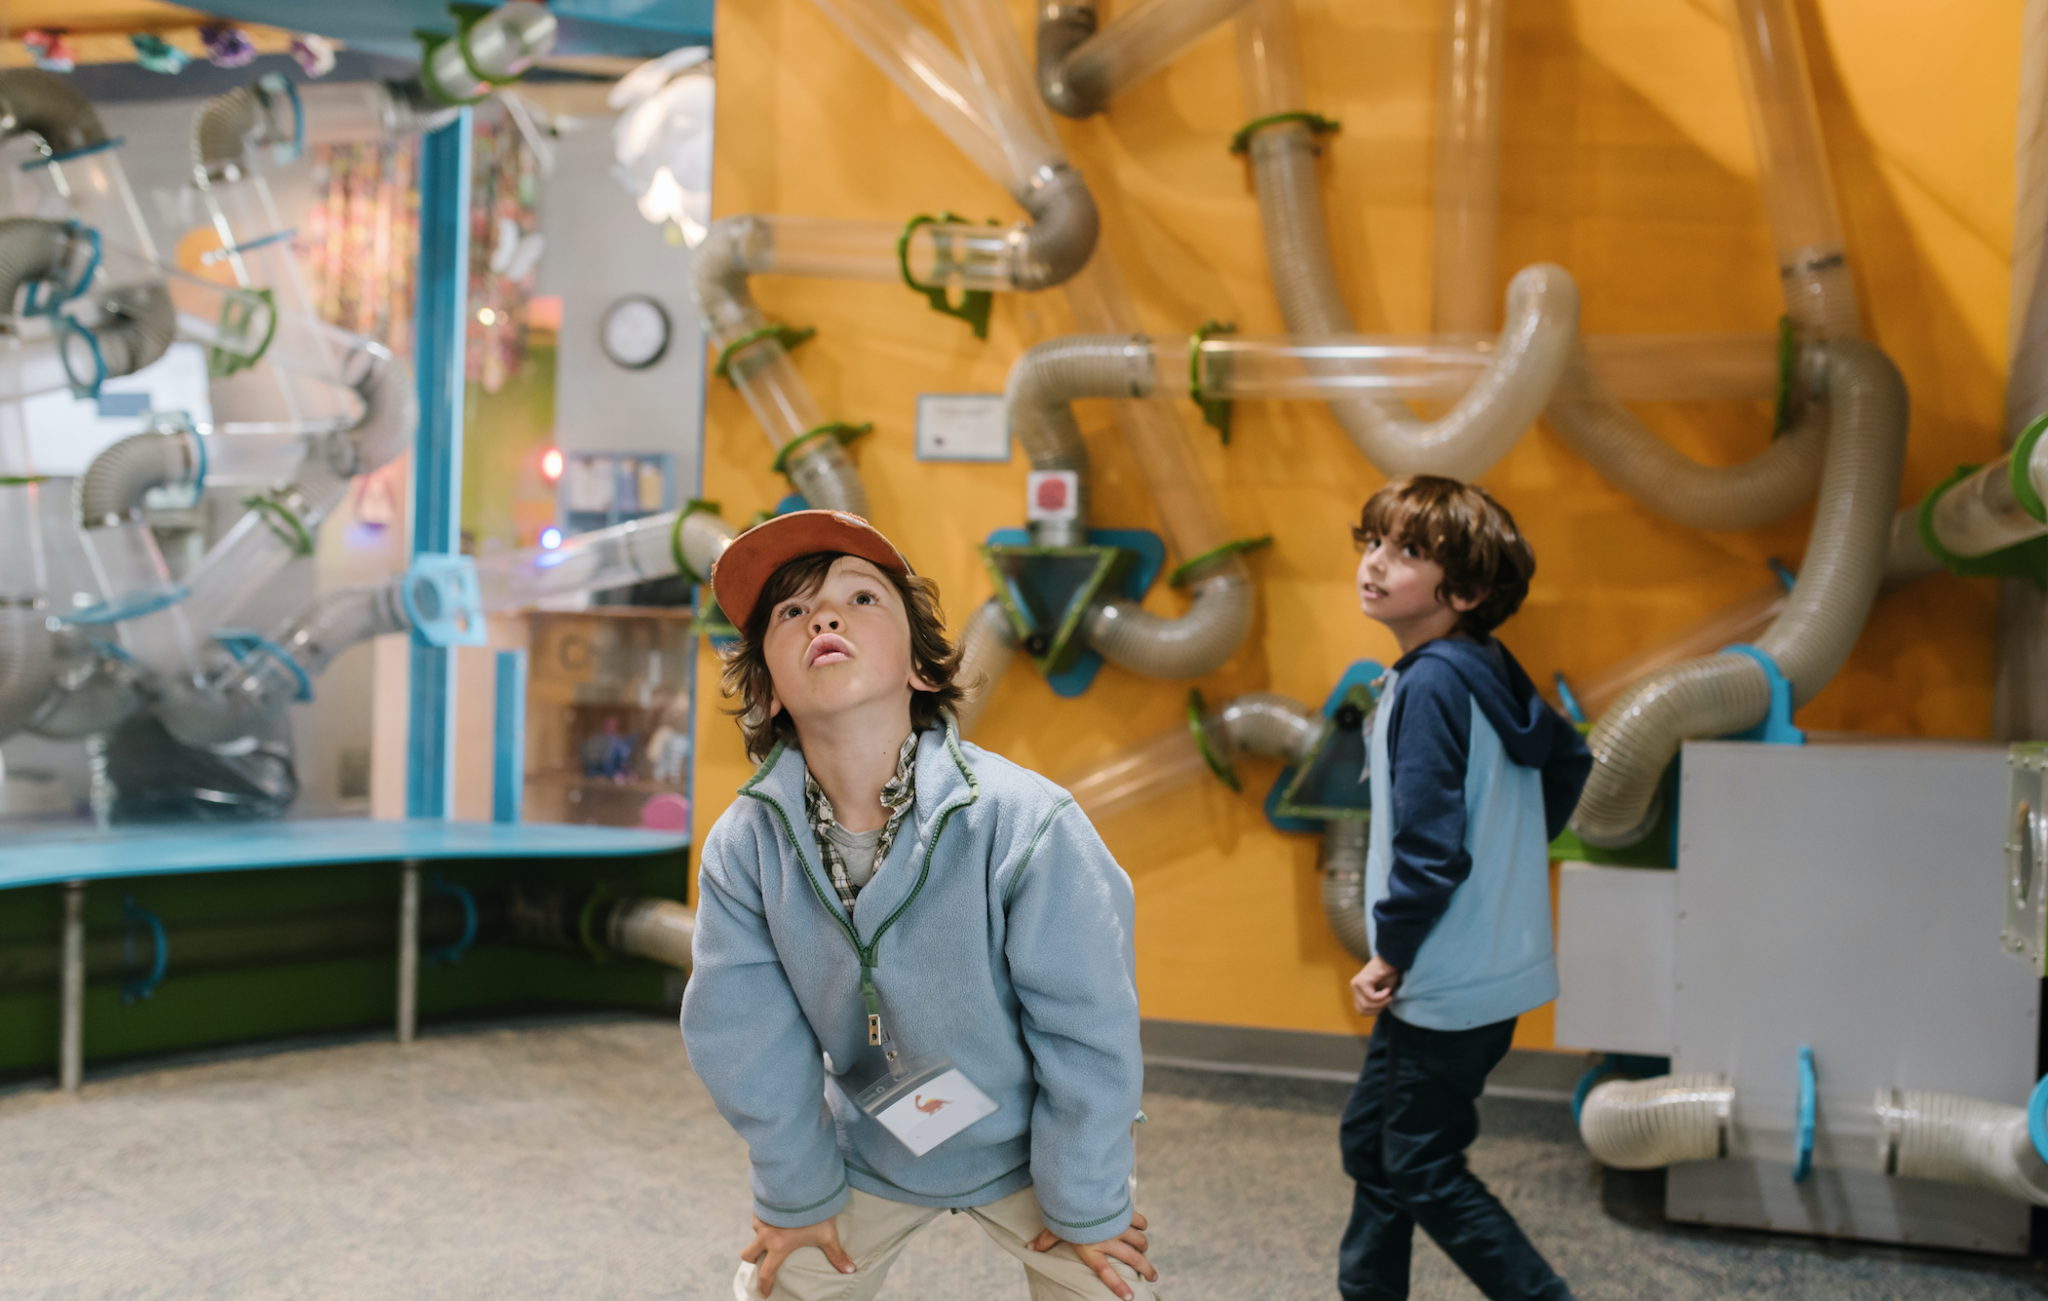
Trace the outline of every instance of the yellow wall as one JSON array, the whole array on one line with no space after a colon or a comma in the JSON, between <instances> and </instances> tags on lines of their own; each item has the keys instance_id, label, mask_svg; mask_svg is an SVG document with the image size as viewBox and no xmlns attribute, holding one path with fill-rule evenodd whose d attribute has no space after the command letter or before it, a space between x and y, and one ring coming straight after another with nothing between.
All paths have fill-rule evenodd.
<instances>
[{"instance_id":1,"label":"yellow wall","mask_svg":"<svg viewBox=\"0 0 2048 1301\"><path fill-rule=\"evenodd\" d=\"M1729 36L1714 0L1519 0L1510 6L1500 280L1531 261L1555 260L1578 277L1589 332L1768 330L1782 309ZM1913 500L1955 465L1996 451L2003 389L2020 1L1930 7L1901 0L1798 0L1868 330L1903 369L1914 403L1905 492ZM1357 1031L1344 986L1353 969L1320 916L1314 839L1271 832L1257 807L1275 768L1252 761L1245 796L1203 783L1102 827L1137 887L1139 976L1146 1016L1323 1031ZM805 0L730 0L719 7L715 203L720 216L748 211L897 220L942 208L1011 220L1016 210ZM1020 523L1024 467L917 463L912 454L913 398L922 391L997 391L1021 349L1070 328L1058 296L1000 299L986 344L894 285L758 280L754 289L769 315L821 331L796 359L827 417L876 423L857 453L877 521L941 587L957 620L989 593L972 548L992 528ZM1175 334L1215 316L1262 334L1283 329L1270 289L1249 174L1223 147L1245 117L1227 29L1116 101L1107 117L1060 126L1151 331ZM1530 602L1502 635L1535 677L1588 676L1757 586L1769 555L1798 562L1809 516L1743 535L1701 535L1661 522L1609 487L1540 427L1483 480L1517 514L1540 558ZM1324 149L1325 203L1343 289L1361 331L1422 331L1428 323L1435 6L1431 0L1297 0L1311 107L1345 123ZM1317 702L1353 658L1393 659L1391 640L1356 612L1347 524L1380 479L1320 407L1246 405L1228 449L1177 404L1235 535L1274 534L1278 544L1253 558L1262 605L1250 638L1234 661L1200 684L1210 700L1262 688ZM1881 600L1850 665L1799 717L1804 727L1967 737L1989 735L1993 588L1942 576ZM1186 688L1106 669L1087 697L1062 702L1022 660L1002 683L976 739L1055 777L1179 720ZM705 492L740 520L784 494L766 440L730 387L714 385L707 414ZM1735 461L1763 447L1769 422L1762 407L1726 403L1641 408L1658 432L1704 461ZM697 832L721 813L748 770L707 661L701 682ZM1101 403L1079 408L1095 459L1099 525L1152 525L1141 482ZM1548 1012L1524 1020L1523 1043L1550 1044ZM912 10L943 31L937 0L913 0ZM1177 595L1154 593L1152 608L1177 613ZM1011 0L1020 31L1031 6Z\"/></svg>"}]
</instances>

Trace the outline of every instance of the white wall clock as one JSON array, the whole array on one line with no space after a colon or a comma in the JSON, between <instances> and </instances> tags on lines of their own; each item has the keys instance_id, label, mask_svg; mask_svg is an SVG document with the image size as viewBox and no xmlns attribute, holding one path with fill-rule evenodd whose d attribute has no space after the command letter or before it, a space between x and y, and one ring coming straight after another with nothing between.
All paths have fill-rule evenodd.
<instances>
[{"instance_id":1,"label":"white wall clock","mask_svg":"<svg viewBox=\"0 0 2048 1301\"><path fill-rule=\"evenodd\" d=\"M642 369L652 366L663 356L670 341L671 324L665 309L654 299L641 294L620 298L606 310L601 326L601 341L604 352L611 361L626 369Z\"/></svg>"}]
</instances>

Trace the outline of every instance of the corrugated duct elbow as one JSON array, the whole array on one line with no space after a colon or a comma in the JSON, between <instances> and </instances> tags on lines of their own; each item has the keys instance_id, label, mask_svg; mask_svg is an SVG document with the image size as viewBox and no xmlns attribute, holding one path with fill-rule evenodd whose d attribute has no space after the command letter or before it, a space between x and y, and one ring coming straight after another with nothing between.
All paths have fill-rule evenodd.
<instances>
[{"instance_id":1,"label":"corrugated duct elbow","mask_svg":"<svg viewBox=\"0 0 2048 1301\"><path fill-rule=\"evenodd\" d=\"M1361 398L1329 403L1329 410L1367 459L1387 475L1429 473L1474 479L1502 457L1542 411L1574 351L1578 321L1578 293L1572 278L1560 267L1538 263L1519 272L1508 288L1506 320L1492 363L1449 413L1434 421L1420 421L1402 403ZM1316 174L1314 138L1306 124L1290 121L1267 127L1251 137L1250 148L1274 290L1290 332L1312 338L1353 333L1353 324L1337 288Z\"/></svg>"},{"instance_id":2,"label":"corrugated duct elbow","mask_svg":"<svg viewBox=\"0 0 2048 1301\"><path fill-rule=\"evenodd\" d=\"M1215 715L1214 724L1233 753L1253 753L1297 763L1308 758L1320 737L1324 721L1317 710L1291 697L1276 693L1244 693L1227 701Z\"/></svg>"},{"instance_id":3,"label":"corrugated duct elbow","mask_svg":"<svg viewBox=\"0 0 2048 1301\"><path fill-rule=\"evenodd\" d=\"M1896 369L1880 350L1865 341L1846 337L1825 344L1830 427L1817 513L1808 548L1786 606L1756 643L1790 683L1795 708L1813 698L1836 674L1854 646L1883 577L1890 545L1907 428L1907 394ZM1743 731L1761 722L1770 706L1770 681L1760 663L1744 654L1723 653L1679 662L1636 683L1599 719L1588 738L1595 764L1571 824L1586 842L1607 847L1635 842L1657 818L1656 790L1662 774L1684 740Z\"/></svg>"},{"instance_id":4,"label":"corrugated duct elbow","mask_svg":"<svg viewBox=\"0 0 2048 1301\"><path fill-rule=\"evenodd\" d=\"M1233 555L1225 564L1189 584L1194 603L1180 618L1164 618L1144 610L1137 602L1123 599L1109 601L1088 612L1084 626L1088 645L1109 661L1141 675L1164 679L1199 678L1217 669L1233 655L1249 631L1254 611L1254 589L1243 561Z\"/></svg>"},{"instance_id":5,"label":"corrugated duct elbow","mask_svg":"<svg viewBox=\"0 0 2048 1301\"><path fill-rule=\"evenodd\" d=\"M54 155L67 155L104 146L110 141L91 103L66 77L34 68L17 68L0 71L0 138L26 133L38 136Z\"/></svg>"},{"instance_id":6,"label":"corrugated duct elbow","mask_svg":"<svg viewBox=\"0 0 2048 1301\"><path fill-rule=\"evenodd\" d=\"M2030 1138L2026 1109L1959 1096L1908 1090L1881 1091L1877 1103L1887 1173L1903 1177L1931 1179L1979 1186L2037 1206L2048 1206L2048 1170Z\"/></svg>"},{"instance_id":7,"label":"corrugated duct elbow","mask_svg":"<svg viewBox=\"0 0 2048 1301\"><path fill-rule=\"evenodd\" d=\"M282 114L294 111L286 96L266 85L266 77L208 100L194 117L192 146L195 171L212 181L230 179L241 170L250 148L287 142L297 133L283 121Z\"/></svg>"},{"instance_id":8,"label":"corrugated duct elbow","mask_svg":"<svg viewBox=\"0 0 2048 1301\"><path fill-rule=\"evenodd\" d=\"M140 508L144 496L151 488L192 482L199 474L200 454L196 435L188 430L175 432L147 431L124 438L106 447L95 457L75 487L76 520L81 528L90 529L119 523Z\"/></svg>"},{"instance_id":9,"label":"corrugated duct elbow","mask_svg":"<svg viewBox=\"0 0 2048 1301\"><path fill-rule=\"evenodd\" d=\"M1081 173L1061 161L1041 166L1018 199L1033 221L1009 235L1016 252L1011 279L1017 290L1032 292L1060 285L1078 273L1091 257L1099 234L1099 214Z\"/></svg>"},{"instance_id":10,"label":"corrugated duct elbow","mask_svg":"<svg viewBox=\"0 0 2048 1301\"><path fill-rule=\"evenodd\" d=\"M18 293L24 285L39 280L53 280L63 277L79 230L73 223L26 217L0 218L0 313L12 314Z\"/></svg>"},{"instance_id":11,"label":"corrugated duct elbow","mask_svg":"<svg viewBox=\"0 0 2048 1301\"><path fill-rule=\"evenodd\" d=\"M1727 467L1701 465L1660 438L1618 403L1602 394L1587 368L1582 350L1577 350L1567 375L1545 410L1545 418L1557 435L1609 482L1658 515L1686 527L1708 531L1732 531L1762 526L1788 514L1809 499L1819 481L1827 440L1825 415L1816 403L1807 402L1795 423L1757 456Z\"/></svg>"},{"instance_id":12,"label":"corrugated duct elbow","mask_svg":"<svg viewBox=\"0 0 2048 1301\"><path fill-rule=\"evenodd\" d=\"M1036 35L1036 80L1045 105L1063 116L1082 120L1102 110L1107 99L1107 86L1083 86L1073 81L1065 64L1072 51L1095 33L1100 21L1092 0L1067 0L1039 5Z\"/></svg>"},{"instance_id":13,"label":"corrugated duct elbow","mask_svg":"<svg viewBox=\"0 0 2048 1301\"><path fill-rule=\"evenodd\" d=\"M382 583L342 589L323 595L280 627L270 639L292 657L310 677L318 677L342 651L377 636L406 631L412 626L403 606L402 573Z\"/></svg>"},{"instance_id":14,"label":"corrugated duct elbow","mask_svg":"<svg viewBox=\"0 0 2048 1301\"><path fill-rule=\"evenodd\" d=\"M1366 886L1365 869L1370 825L1362 819L1330 819L1325 826L1321 864L1323 875L1322 895L1326 919L1336 937L1350 955L1362 963L1371 960L1372 950L1366 918Z\"/></svg>"},{"instance_id":15,"label":"corrugated duct elbow","mask_svg":"<svg viewBox=\"0 0 2048 1301\"><path fill-rule=\"evenodd\" d=\"M100 305L105 318L91 330L107 378L132 374L162 357L174 339L176 331L176 312L164 281L120 286L103 294Z\"/></svg>"},{"instance_id":16,"label":"corrugated duct elbow","mask_svg":"<svg viewBox=\"0 0 2048 1301\"><path fill-rule=\"evenodd\" d=\"M1035 471L1073 470L1079 476L1074 520L1034 524L1033 536L1041 545L1078 545L1085 542L1089 516L1089 454L1070 405L1077 398L1145 397L1153 385L1150 346L1142 336L1077 335L1053 339L1027 350L1012 367L1006 385L1006 405L1010 427Z\"/></svg>"},{"instance_id":17,"label":"corrugated duct elbow","mask_svg":"<svg viewBox=\"0 0 2048 1301\"><path fill-rule=\"evenodd\" d=\"M419 416L417 385L409 362L374 340L362 340L347 362L350 385L364 404L363 414L348 433L355 455L354 474L365 474L379 468L410 448L418 426Z\"/></svg>"},{"instance_id":18,"label":"corrugated duct elbow","mask_svg":"<svg viewBox=\"0 0 2048 1301\"><path fill-rule=\"evenodd\" d=\"M1686 1161L1715 1159L1727 1155L1728 1127L1735 1092L1724 1077L1710 1074L1679 1074L1634 1081L1611 1080L1596 1086L1586 1098L1579 1120L1582 1137L1595 1159L1616 1169L1650 1169Z\"/></svg>"},{"instance_id":19,"label":"corrugated duct elbow","mask_svg":"<svg viewBox=\"0 0 2048 1301\"><path fill-rule=\"evenodd\" d=\"M980 605L966 623L960 636L960 660L954 676L965 693L955 711L957 729L962 737L970 735L986 707L997 685L1008 669L1018 646L1014 632L1000 601L992 597Z\"/></svg>"},{"instance_id":20,"label":"corrugated duct elbow","mask_svg":"<svg viewBox=\"0 0 2048 1301\"><path fill-rule=\"evenodd\" d=\"M54 663L53 642L46 611L39 605L0 605L0 738L20 730L44 703L50 688Z\"/></svg>"}]
</instances>

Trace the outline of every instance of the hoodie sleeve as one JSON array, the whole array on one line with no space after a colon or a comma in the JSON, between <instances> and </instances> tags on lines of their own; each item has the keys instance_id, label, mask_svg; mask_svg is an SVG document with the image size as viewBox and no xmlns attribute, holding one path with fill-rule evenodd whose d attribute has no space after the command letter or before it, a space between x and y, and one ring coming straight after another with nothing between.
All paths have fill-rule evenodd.
<instances>
[{"instance_id":1,"label":"hoodie sleeve","mask_svg":"<svg viewBox=\"0 0 2048 1301\"><path fill-rule=\"evenodd\" d=\"M681 1026L692 1068L707 1088L719 1112L749 1145L754 1212L765 1223L786 1228L803 1227L832 1217L847 1204L849 1189L826 1102L822 1051L788 981L767 927L756 872L728 869L746 850L716 829L706 840L692 951L693 966L683 999Z\"/></svg>"},{"instance_id":2,"label":"hoodie sleeve","mask_svg":"<svg viewBox=\"0 0 2048 1301\"><path fill-rule=\"evenodd\" d=\"M1071 797L1062 796L1038 827L1005 886L1006 959L1021 1009L1021 1025L1039 1086L1031 1118L1031 1170L1045 1223L1067 1242L1093 1243L1114 1237L1128 1226L1132 1210L1128 1182L1134 1158L1131 1128L1140 1107L1143 1074L1133 940L1134 898L1131 883Z\"/></svg>"},{"instance_id":3,"label":"hoodie sleeve","mask_svg":"<svg viewBox=\"0 0 2048 1301\"><path fill-rule=\"evenodd\" d=\"M1558 715L1553 728L1551 749L1542 766L1542 781L1548 838L1554 840L1563 832L1576 807L1590 774L1592 758L1584 738L1570 722Z\"/></svg>"},{"instance_id":4,"label":"hoodie sleeve","mask_svg":"<svg viewBox=\"0 0 2048 1301\"><path fill-rule=\"evenodd\" d=\"M1472 695L1454 668L1426 657L1419 659L1401 675L1395 690L1388 748L1395 821L1387 895L1374 906L1375 952L1398 970L1408 971L1425 939L1449 906L1453 892L1470 874L1472 863L1465 846L1467 819L1465 798Z\"/></svg>"}]
</instances>

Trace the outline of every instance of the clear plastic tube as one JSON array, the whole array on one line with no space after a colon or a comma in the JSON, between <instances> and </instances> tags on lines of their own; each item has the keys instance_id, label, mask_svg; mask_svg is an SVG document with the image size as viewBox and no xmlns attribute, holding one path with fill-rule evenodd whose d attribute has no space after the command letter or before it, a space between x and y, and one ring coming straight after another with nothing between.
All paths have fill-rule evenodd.
<instances>
[{"instance_id":1,"label":"clear plastic tube","mask_svg":"<svg viewBox=\"0 0 2048 1301\"><path fill-rule=\"evenodd\" d=\"M1235 16L1250 0L1145 0L1106 25L1074 49L1065 60L1064 77L1077 96L1098 105L1165 67L1189 46L1219 24Z\"/></svg>"},{"instance_id":2,"label":"clear plastic tube","mask_svg":"<svg viewBox=\"0 0 2048 1301\"><path fill-rule=\"evenodd\" d=\"M898 251L904 228L891 222L754 214L748 218L765 238L765 247L747 254L747 271L758 274L900 283L905 259L912 277L922 285L1005 292L1016 290L1017 261L1011 232L1003 227L965 223L921 223L911 230L902 259Z\"/></svg>"},{"instance_id":3,"label":"clear plastic tube","mask_svg":"<svg viewBox=\"0 0 2048 1301\"><path fill-rule=\"evenodd\" d=\"M1014 193L1028 182L1030 171L1019 174L967 67L945 44L890 0L814 0L820 9L916 104L917 108L989 175L1004 179Z\"/></svg>"},{"instance_id":4,"label":"clear plastic tube","mask_svg":"<svg viewBox=\"0 0 2048 1301\"><path fill-rule=\"evenodd\" d=\"M118 148L110 147L26 168L24 189L37 215L53 218L70 216L99 232L104 242L140 250L152 264L160 260L153 238L125 175Z\"/></svg>"},{"instance_id":5,"label":"clear plastic tube","mask_svg":"<svg viewBox=\"0 0 2048 1301\"><path fill-rule=\"evenodd\" d=\"M1204 398L1325 401L1368 395L1407 400L1456 400L1473 386L1498 354L1494 337L1470 334L1415 336L1218 336L1193 345L1170 338L1152 339L1160 393L1186 391L1192 378ZM1609 397L1634 401L1770 400L1779 388L1778 340L1774 334L1718 334L1582 336L1592 378ZM1573 376L1568 369L1560 391Z\"/></svg>"},{"instance_id":6,"label":"clear plastic tube","mask_svg":"<svg viewBox=\"0 0 2048 1301\"><path fill-rule=\"evenodd\" d=\"M1065 162L1065 153L1028 67L1005 0L943 0L948 22L984 101L991 123L1003 145L1010 169L1012 193L1021 199L1040 169Z\"/></svg>"},{"instance_id":7,"label":"clear plastic tube","mask_svg":"<svg viewBox=\"0 0 2048 1301\"><path fill-rule=\"evenodd\" d=\"M1846 267L1843 235L1798 24L1786 0L1732 0L1738 59L1758 157L1760 177L1790 314L1813 338L1858 334L1856 296Z\"/></svg>"},{"instance_id":8,"label":"clear plastic tube","mask_svg":"<svg viewBox=\"0 0 2048 1301\"><path fill-rule=\"evenodd\" d=\"M1488 332L1496 325L1498 292L1495 280L1500 177L1501 107L1506 0L1441 0L1442 25L1435 162L1432 325L1435 332Z\"/></svg>"},{"instance_id":9,"label":"clear plastic tube","mask_svg":"<svg viewBox=\"0 0 2048 1301\"><path fill-rule=\"evenodd\" d=\"M65 358L64 337L40 333L30 337L15 336L0 342L0 404L13 404L29 397L71 388L72 377ZM93 363L88 355L80 359L79 368L86 377L93 372Z\"/></svg>"},{"instance_id":10,"label":"clear plastic tube","mask_svg":"<svg viewBox=\"0 0 2048 1301\"><path fill-rule=\"evenodd\" d=\"M206 451L207 481L209 485L268 486L290 482L304 460L313 439L307 432L201 432Z\"/></svg>"},{"instance_id":11,"label":"clear plastic tube","mask_svg":"<svg viewBox=\"0 0 2048 1301\"><path fill-rule=\"evenodd\" d=\"M1183 723L1144 739L1079 772L1067 776L1060 781L1089 818L1099 820L1127 810L1203 778L1214 779L1197 746L1190 728Z\"/></svg>"},{"instance_id":12,"label":"clear plastic tube","mask_svg":"<svg viewBox=\"0 0 2048 1301\"><path fill-rule=\"evenodd\" d=\"M1943 490L1929 511L1932 529L1942 548L1959 556L1972 557L1986 555L2048 534L2048 523L2037 520L2023 508L2012 490L2008 457L2000 456Z\"/></svg>"},{"instance_id":13,"label":"clear plastic tube","mask_svg":"<svg viewBox=\"0 0 2048 1301\"><path fill-rule=\"evenodd\" d=\"M1237 20L1238 51L1248 118L1252 120L1304 110L1306 99L1299 52L1290 7L1294 0L1256 0Z\"/></svg>"},{"instance_id":14,"label":"clear plastic tube","mask_svg":"<svg viewBox=\"0 0 2048 1301\"><path fill-rule=\"evenodd\" d=\"M483 607L489 612L525 608L552 597L625 586L677 573L672 538L678 512L669 512L570 537L554 550L534 548L479 560L477 566Z\"/></svg>"}]
</instances>

